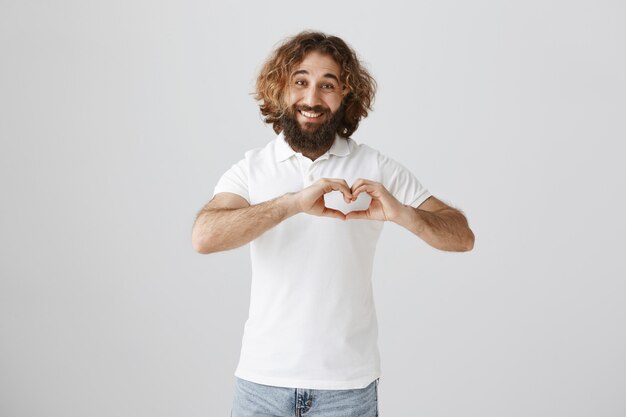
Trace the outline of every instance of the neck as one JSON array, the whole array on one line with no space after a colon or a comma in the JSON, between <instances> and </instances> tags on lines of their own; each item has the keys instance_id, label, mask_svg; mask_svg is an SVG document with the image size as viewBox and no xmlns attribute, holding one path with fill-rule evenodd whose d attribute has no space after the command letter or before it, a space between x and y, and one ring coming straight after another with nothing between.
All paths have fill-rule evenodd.
<instances>
[{"instance_id":1,"label":"neck","mask_svg":"<svg viewBox=\"0 0 626 417\"><path fill-rule=\"evenodd\" d=\"M314 161L329 150L334 142L334 137L332 142L326 145L322 148L314 149L304 149L294 144L292 140L287 136L285 136L286 141L293 150Z\"/></svg>"}]
</instances>

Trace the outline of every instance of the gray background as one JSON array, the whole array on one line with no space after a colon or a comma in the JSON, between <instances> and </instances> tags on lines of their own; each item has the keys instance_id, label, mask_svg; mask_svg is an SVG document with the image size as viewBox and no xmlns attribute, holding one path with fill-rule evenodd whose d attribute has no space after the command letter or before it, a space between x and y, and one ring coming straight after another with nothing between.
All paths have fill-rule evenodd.
<instances>
[{"instance_id":1,"label":"gray background","mask_svg":"<svg viewBox=\"0 0 626 417\"><path fill-rule=\"evenodd\" d=\"M626 412L626 315L624 190L626 182L621 153L626 109L626 5L619 1L417 2L348 3L151 1L121 2L0 0L0 171L1 189L0 244L0 416L225 416L230 414L234 377L250 295L249 247L205 256L192 251L191 227L197 211L209 200L218 177L252 147L262 146L275 136L262 122L250 93L263 60L280 40L308 27L343 36L358 52L380 84L375 110L353 136L406 165L434 195L465 212L477 239L472 253L447 253L436 250L396 224L387 224L378 246L373 281L379 320L383 375L379 387L381 416L624 416Z\"/></svg>"}]
</instances>

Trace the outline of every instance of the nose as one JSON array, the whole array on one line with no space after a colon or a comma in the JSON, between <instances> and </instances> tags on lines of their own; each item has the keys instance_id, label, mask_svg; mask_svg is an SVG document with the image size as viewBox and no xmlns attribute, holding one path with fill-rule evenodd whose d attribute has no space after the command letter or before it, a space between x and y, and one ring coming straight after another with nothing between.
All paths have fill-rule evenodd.
<instances>
[{"instance_id":1,"label":"nose","mask_svg":"<svg viewBox=\"0 0 626 417\"><path fill-rule=\"evenodd\" d=\"M304 91L304 95L302 99L302 103L310 107L314 107L322 104L322 102L319 89L315 86L311 85Z\"/></svg>"}]
</instances>

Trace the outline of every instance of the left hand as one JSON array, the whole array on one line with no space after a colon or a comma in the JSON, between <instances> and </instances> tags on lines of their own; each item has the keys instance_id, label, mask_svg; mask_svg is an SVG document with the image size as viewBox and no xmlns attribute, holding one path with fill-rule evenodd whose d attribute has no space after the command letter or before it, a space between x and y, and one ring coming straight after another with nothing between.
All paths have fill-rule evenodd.
<instances>
[{"instance_id":1,"label":"left hand","mask_svg":"<svg viewBox=\"0 0 626 417\"><path fill-rule=\"evenodd\" d=\"M372 198L370 205L367 210L353 211L346 214L346 220L357 219L363 219L387 221L392 221L399 217L404 205L399 201L380 183L374 181L363 179L359 179L351 186L352 196L352 201L355 201L361 192L367 192Z\"/></svg>"}]
</instances>

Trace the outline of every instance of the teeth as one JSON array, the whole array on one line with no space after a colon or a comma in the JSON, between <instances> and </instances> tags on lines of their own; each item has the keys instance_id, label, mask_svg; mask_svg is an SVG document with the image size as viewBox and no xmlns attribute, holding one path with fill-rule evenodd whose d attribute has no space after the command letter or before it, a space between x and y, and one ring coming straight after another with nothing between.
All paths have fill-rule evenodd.
<instances>
[{"instance_id":1,"label":"teeth","mask_svg":"<svg viewBox=\"0 0 626 417\"><path fill-rule=\"evenodd\" d=\"M310 112L301 111L301 115L302 114L307 117L312 118L316 118L320 116L322 114L320 113L308 113Z\"/></svg>"}]
</instances>

